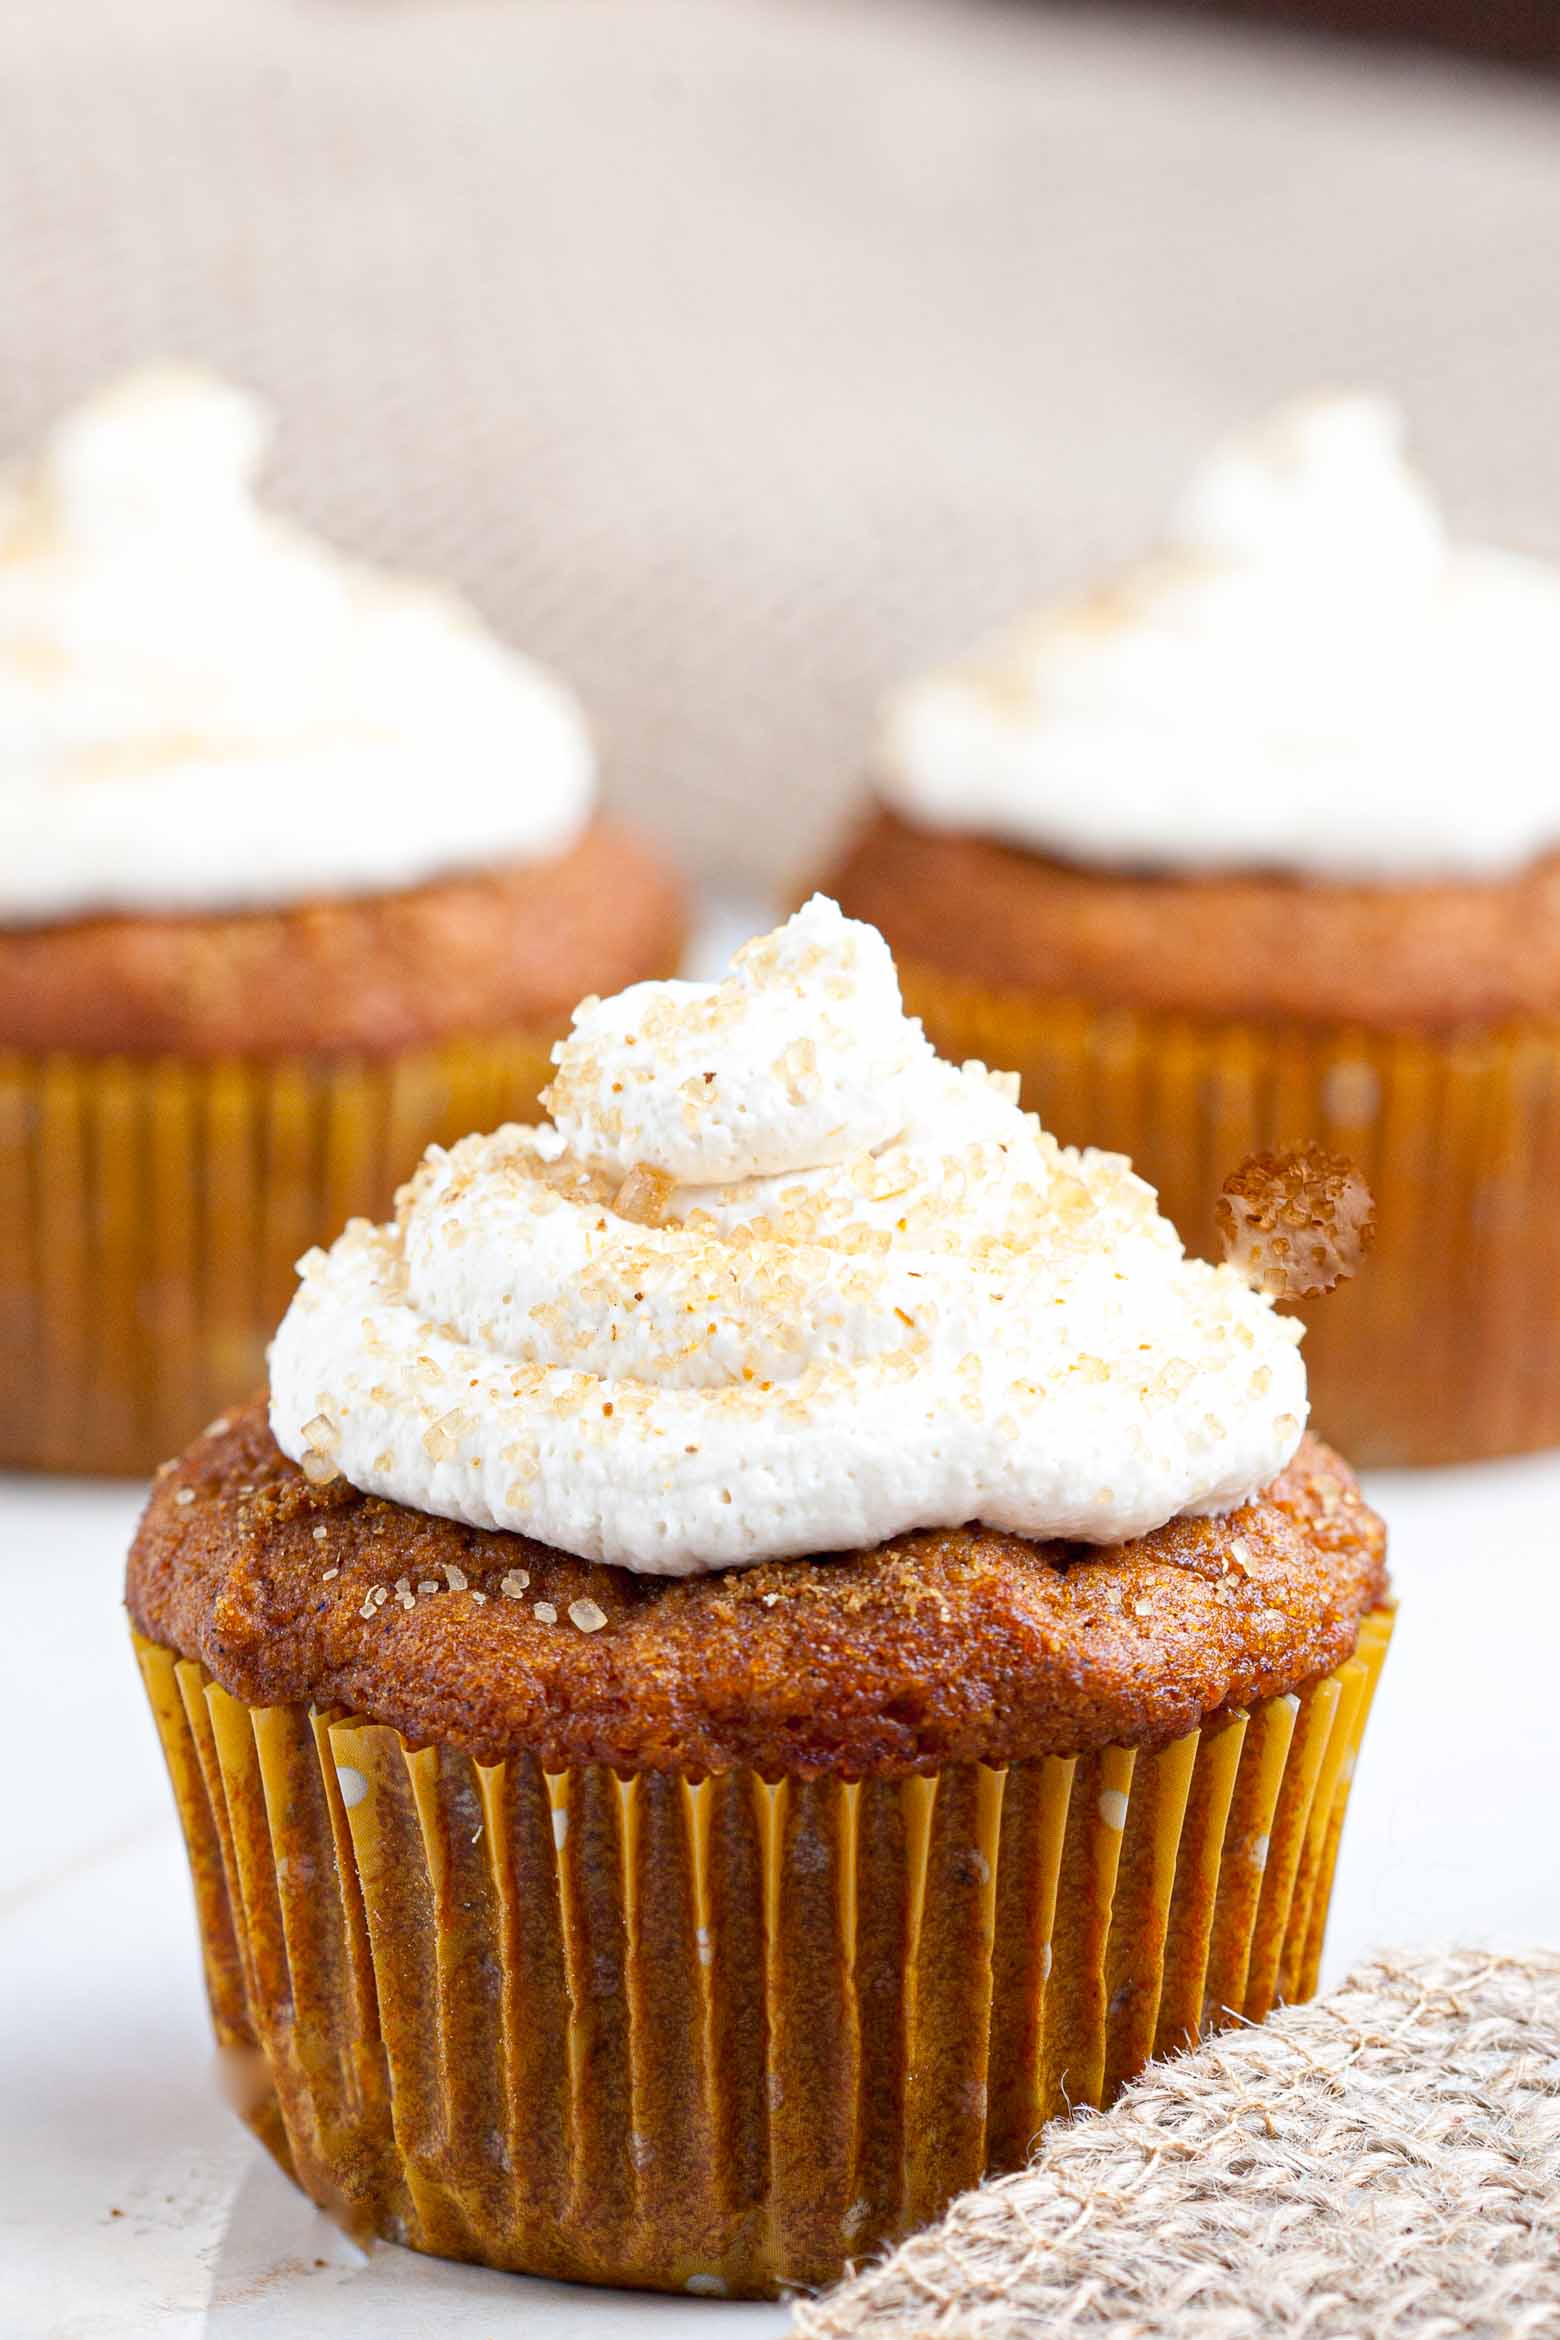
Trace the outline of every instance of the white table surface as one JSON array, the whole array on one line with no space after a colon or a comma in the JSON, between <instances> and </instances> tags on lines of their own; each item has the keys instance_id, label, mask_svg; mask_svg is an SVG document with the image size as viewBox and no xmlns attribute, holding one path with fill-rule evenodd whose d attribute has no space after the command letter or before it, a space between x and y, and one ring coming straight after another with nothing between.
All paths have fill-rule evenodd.
<instances>
[{"instance_id":1,"label":"white table surface","mask_svg":"<svg viewBox=\"0 0 1560 2340\"><path fill-rule=\"evenodd\" d=\"M787 2327L784 2309L597 2293L428 2260L389 2246L361 2254L288 2185L224 2105L215 2086L187 1881L170 1796L119 1606L123 1558L142 1495L130 1485L0 1478L0 1780L0 2340L496 2340L617 2340L764 2340ZM1560 1865L1553 1800L1560 1767L1560 1455L1469 1470L1376 1478L1371 1491L1390 1521L1402 1613L1355 1788L1336 1892L1326 1972L1334 1978L1372 1947L1484 1940L1508 1944L1560 1941Z\"/></svg>"}]
</instances>

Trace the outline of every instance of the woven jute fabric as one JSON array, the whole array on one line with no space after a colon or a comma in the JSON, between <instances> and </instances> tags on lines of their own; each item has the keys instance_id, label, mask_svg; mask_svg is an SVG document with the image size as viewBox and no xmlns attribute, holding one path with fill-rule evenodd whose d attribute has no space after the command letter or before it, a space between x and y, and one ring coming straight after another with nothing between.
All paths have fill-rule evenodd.
<instances>
[{"instance_id":1,"label":"woven jute fabric","mask_svg":"<svg viewBox=\"0 0 1560 2340\"><path fill-rule=\"evenodd\" d=\"M981 5L981 0L75 0L71 0L3 0L0 37L0 448L18 445L105 370L148 355L188 355L260 386L283 410L274 494L354 547L457 578L509 632L573 677L599 720L613 797L698 869L773 887L819 856L843 815L882 689L1046 592L1138 548L1207 439L1274 399L1326 381L1381 380L1405 397L1425 459L1464 522L1537 549L1560 545L1560 92L1464 64L1375 56L1113 9Z\"/></svg>"},{"instance_id":2,"label":"woven jute fabric","mask_svg":"<svg viewBox=\"0 0 1560 2340\"><path fill-rule=\"evenodd\" d=\"M1252 2340L1285 2334L1332 2340L1551 2340L1560 2327L1560 1954L1464 1952L1373 1961L1327 1997L1153 2067L1106 2113L1052 2128L1028 2171L963 2196L942 2222L824 2300L798 2308L794 2329L808 2340L1175 2340Z\"/></svg>"}]
</instances>

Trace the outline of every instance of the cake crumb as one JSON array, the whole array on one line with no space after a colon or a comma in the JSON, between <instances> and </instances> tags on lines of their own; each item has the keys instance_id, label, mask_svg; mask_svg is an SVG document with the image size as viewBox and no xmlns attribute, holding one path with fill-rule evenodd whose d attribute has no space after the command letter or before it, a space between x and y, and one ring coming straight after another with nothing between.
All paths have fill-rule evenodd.
<instances>
[{"instance_id":1,"label":"cake crumb","mask_svg":"<svg viewBox=\"0 0 1560 2340\"><path fill-rule=\"evenodd\" d=\"M1260 1152L1248 1156L1225 1180L1216 1207L1216 1221L1224 1258L1254 1289L1283 1300L1327 1293L1356 1273L1375 1233L1374 1203L1363 1175L1351 1161L1310 1143L1282 1153Z\"/></svg>"}]
</instances>

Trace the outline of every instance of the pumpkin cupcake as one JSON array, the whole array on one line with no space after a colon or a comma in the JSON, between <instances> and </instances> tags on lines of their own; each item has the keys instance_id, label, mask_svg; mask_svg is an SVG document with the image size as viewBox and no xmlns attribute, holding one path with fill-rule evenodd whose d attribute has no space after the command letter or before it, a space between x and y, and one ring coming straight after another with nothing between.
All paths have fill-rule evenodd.
<instances>
[{"instance_id":1,"label":"pumpkin cupcake","mask_svg":"<svg viewBox=\"0 0 1560 2340\"><path fill-rule=\"evenodd\" d=\"M1319 1424L1360 1462L1436 1462L1560 1441L1560 1237L1548 1199L1560 1170L1560 750L1551 683L1560 649L1560 574L1532 559L1450 542L1435 506L1402 461L1399 419L1380 401L1350 396L1300 405L1219 452L1190 488L1159 555L1091 598L1043 614L964 666L908 689L889 710L871 768L877 802L831 882L847 909L879 923L898 955L908 997L940 1049L1016 1064L1028 1099L1066 1139L1086 1136L1128 1151L1194 1249L1208 1249L1220 1178L1247 1151L1314 1138L1360 1163L1377 1197L1379 1237L1370 1275L1317 1313L1307 1356Z\"/></svg>"},{"instance_id":2,"label":"pumpkin cupcake","mask_svg":"<svg viewBox=\"0 0 1560 2340\"><path fill-rule=\"evenodd\" d=\"M355 566L257 506L250 491L266 430L250 399L192 375L136 375L63 421L37 461L0 478L0 1465L144 1471L255 1380L299 1250L355 1212L382 1208L428 1142L535 1103L551 1043L582 987L611 987L675 965L683 930L679 895L637 845L595 817L593 749L576 702L444 592Z\"/></svg>"},{"instance_id":3,"label":"pumpkin cupcake","mask_svg":"<svg viewBox=\"0 0 1560 2340\"><path fill-rule=\"evenodd\" d=\"M360 1222L309 1260L271 1353L270 1393L209 1430L157 1483L130 1559L128 1603L189 1846L214 2020L258 2132L309 2193L361 2227L433 2252L546 2274L699 2293L758 2294L825 2283L1025 2153L1039 2125L1071 2105L1105 2102L1148 2056L1313 1988L1344 1804L1388 1627L1382 1531L1342 1461L1308 1437L1298 1330L1228 1269L1190 1260L1125 1162L1060 1149L997 1074L941 1062L906 1016L882 938L817 900L713 985L644 984L580 1010L547 1099L552 1119L432 1152L383 1227Z\"/></svg>"}]
</instances>

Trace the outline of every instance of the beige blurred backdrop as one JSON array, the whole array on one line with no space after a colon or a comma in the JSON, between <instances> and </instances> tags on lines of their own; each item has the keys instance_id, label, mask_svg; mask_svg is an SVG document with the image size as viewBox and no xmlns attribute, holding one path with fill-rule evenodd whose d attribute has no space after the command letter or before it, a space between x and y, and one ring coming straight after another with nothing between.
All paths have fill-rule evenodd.
<instances>
[{"instance_id":1,"label":"beige blurred backdrop","mask_svg":"<svg viewBox=\"0 0 1560 2340\"><path fill-rule=\"evenodd\" d=\"M151 354L197 357L265 389L283 410L272 492L353 546L458 578L501 626L572 676L598 716L614 794L704 874L771 888L800 871L844 818L876 698L891 679L1140 540L1208 435L1298 387L1365 379L1396 389L1461 522L1560 551L1560 92L1496 73L1101 11L912 0L9 0L0 9L0 445L15 446L102 371Z\"/></svg>"}]
</instances>

